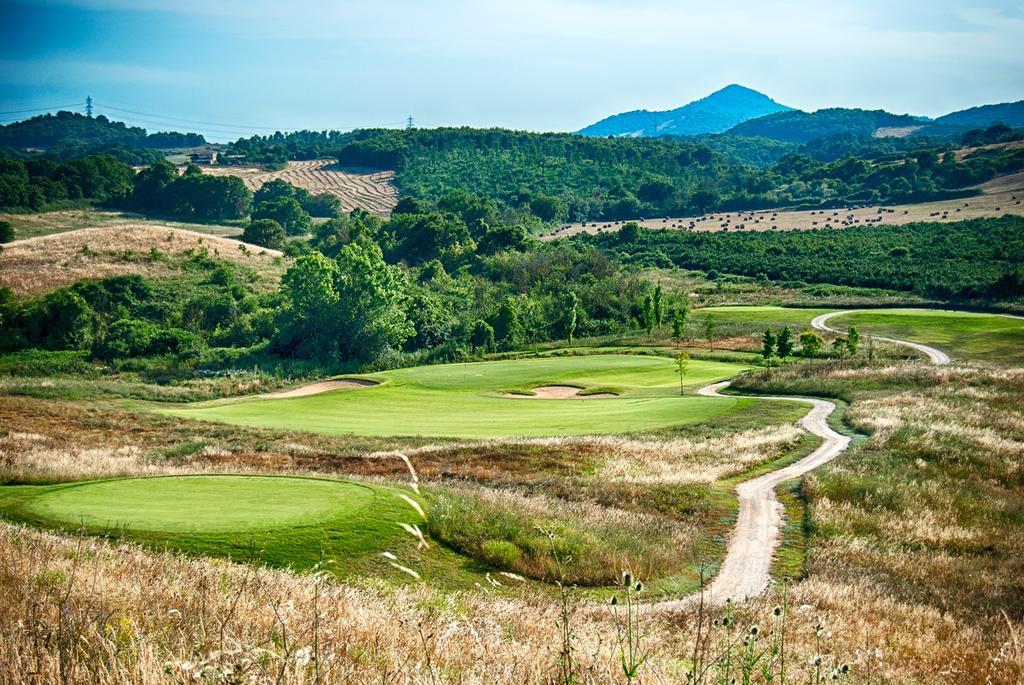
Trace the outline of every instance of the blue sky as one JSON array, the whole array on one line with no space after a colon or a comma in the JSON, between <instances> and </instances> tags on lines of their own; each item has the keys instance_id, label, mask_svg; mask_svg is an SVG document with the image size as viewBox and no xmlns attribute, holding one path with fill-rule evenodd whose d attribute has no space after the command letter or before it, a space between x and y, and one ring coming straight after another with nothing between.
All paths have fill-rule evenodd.
<instances>
[{"instance_id":1,"label":"blue sky","mask_svg":"<svg viewBox=\"0 0 1024 685\"><path fill-rule=\"evenodd\" d=\"M533 130L575 130L609 114L637 108L662 109L678 106L734 81L762 91L783 103L808 110L829 106L857 106L933 116L979 104L1024 99L1024 2L917 1L671 2L667 0L519 0L515 2L363 0L337 2L237 0L84 0L13 3L0 0L0 113L0 122L23 116L7 112L80 102L91 93L98 112L155 130L199 130L218 140L281 129L394 125L413 114L418 125L501 126Z\"/></svg>"}]
</instances>

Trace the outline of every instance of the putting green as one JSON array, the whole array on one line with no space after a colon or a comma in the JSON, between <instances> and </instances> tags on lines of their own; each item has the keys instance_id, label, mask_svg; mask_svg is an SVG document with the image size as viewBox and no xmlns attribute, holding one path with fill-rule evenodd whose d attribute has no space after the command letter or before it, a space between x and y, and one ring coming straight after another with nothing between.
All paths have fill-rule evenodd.
<instances>
[{"instance_id":1,"label":"putting green","mask_svg":"<svg viewBox=\"0 0 1024 685\"><path fill-rule=\"evenodd\" d=\"M78 530L130 540L159 549L175 549L189 554L222 556L242 561L258 560L275 567L312 568L323 559L331 559L330 571L342 577L352 574L363 575L380 567L380 553L386 550L403 555L415 545L415 540L398 525L422 523L418 513L399 495L416 496L406 489L313 477L227 475L190 475L116 479L52 485L0 485L0 517L59 530Z\"/></svg>"},{"instance_id":2,"label":"putting green","mask_svg":"<svg viewBox=\"0 0 1024 685\"><path fill-rule=\"evenodd\" d=\"M1024 319L988 314L918 309L859 311L834 317L827 322L834 328L844 330L855 324L863 334L873 334L931 345L947 353L954 359L972 359L989 362L1018 365L1024 364Z\"/></svg>"},{"instance_id":3,"label":"putting green","mask_svg":"<svg viewBox=\"0 0 1024 685\"><path fill-rule=\"evenodd\" d=\"M50 490L32 499L27 508L30 513L57 523L82 524L90 528L127 528L143 531L186 532L191 531L213 532L263 530L308 525L357 513L370 505L374 496L372 488L349 482L314 479L225 475L139 478L83 483Z\"/></svg>"},{"instance_id":4,"label":"putting green","mask_svg":"<svg viewBox=\"0 0 1024 685\"><path fill-rule=\"evenodd\" d=\"M679 382L674 360L666 357L637 355L586 355L429 366L389 371L373 377L382 383L373 387L340 389L315 395L285 399L245 398L207 402L171 409L158 410L184 417L237 424L333 434L465 437L586 435L658 430L712 419L717 416L752 407L758 401L744 398L708 398L679 394ZM570 385L619 395L609 399L529 399L501 397L505 392L528 392L530 388L547 385ZM691 388L733 377L748 367L730 363L690 360L685 385Z\"/></svg>"}]
</instances>

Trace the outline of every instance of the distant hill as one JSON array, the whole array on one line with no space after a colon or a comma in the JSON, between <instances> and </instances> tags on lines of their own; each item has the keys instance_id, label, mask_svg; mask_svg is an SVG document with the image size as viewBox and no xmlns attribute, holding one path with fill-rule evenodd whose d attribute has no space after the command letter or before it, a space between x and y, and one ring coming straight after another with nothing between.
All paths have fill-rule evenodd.
<instances>
[{"instance_id":1,"label":"distant hill","mask_svg":"<svg viewBox=\"0 0 1024 685\"><path fill-rule=\"evenodd\" d=\"M928 126L916 132L915 135L945 136L958 136L969 130L976 129L984 129L996 124L1003 124L1012 128L1024 128L1024 100L1018 102L985 105L954 112L937 118Z\"/></svg>"},{"instance_id":2,"label":"distant hill","mask_svg":"<svg viewBox=\"0 0 1024 685\"><path fill-rule=\"evenodd\" d=\"M0 127L0 148L58 150L71 149L91 150L116 145L150 149L163 148L194 147L206 143L205 138L201 134L172 132L148 134L145 128L127 126L122 122L112 121L101 115L93 118L67 111L62 111L55 114L46 114Z\"/></svg>"},{"instance_id":3,"label":"distant hill","mask_svg":"<svg viewBox=\"0 0 1024 685\"><path fill-rule=\"evenodd\" d=\"M898 129L921 126L927 122L918 117L892 114L883 110L872 110L837 108L829 108L810 113L798 110L792 110L771 114L741 123L729 130L728 134L740 136L759 136L776 140L800 144L804 144L821 137L839 134L850 134L862 136L871 136L879 129L885 128Z\"/></svg>"},{"instance_id":4,"label":"distant hill","mask_svg":"<svg viewBox=\"0 0 1024 685\"><path fill-rule=\"evenodd\" d=\"M640 110L614 115L582 129L578 133L589 136L646 137L670 135L688 136L723 132L740 123L758 117L792 109L776 102L762 93L739 85L733 84L700 99L673 110L661 111Z\"/></svg>"}]
</instances>

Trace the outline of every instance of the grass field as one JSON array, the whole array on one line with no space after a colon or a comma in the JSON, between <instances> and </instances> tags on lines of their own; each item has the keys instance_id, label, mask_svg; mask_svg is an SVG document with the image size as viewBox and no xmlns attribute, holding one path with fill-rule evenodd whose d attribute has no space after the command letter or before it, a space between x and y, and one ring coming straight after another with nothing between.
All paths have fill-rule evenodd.
<instances>
[{"instance_id":1,"label":"grass field","mask_svg":"<svg viewBox=\"0 0 1024 685\"><path fill-rule=\"evenodd\" d=\"M138 221L112 224L28 238L5 245L0 254L0 287L9 287L18 295L39 293L82 280L129 274L140 274L149 277L167 277L182 273L181 261L204 252L211 258L223 259L252 268L268 285L275 285L287 267L287 261L280 252L228 238L169 227L158 222Z\"/></svg>"},{"instance_id":2,"label":"grass field","mask_svg":"<svg viewBox=\"0 0 1024 685\"><path fill-rule=\"evenodd\" d=\"M255 558L275 566L310 568L319 561L321 552L332 559L340 576L364 570L381 551L407 548L412 540L397 524L418 522L418 514L399 497L396 488L319 478L243 475L198 475L116 479L53 485L13 485L0 487L0 514L11 519L63 530L80 530L127 539L158 548L168 547L189 553L223 556L238 559Z\"/></svg>"},{"instance_id":3,"label":"grass field","mask_svg":"<svg viewBox=\"0 0 1024 685\"><path fill-rule=\"evenodd\" d=\"M862 333L898 338L931 345L947 353L955 360L975 360L993 363L1020 365L1024 364L1024 319L997 315L939 311L935 310L904 310L900 311L865 311L846 314L832 318L828 325L843 331L852 325L858 326Z\"/></svg>"},{"instance_id":4,"label":"grass field","mask_svg":"<svg viewBox=\"0 0 1024 685\"><path fill-rule=\"evenodd\" d=\"M720 212L707 215L643 219L636 222L643 228L652 229L685 230L694 232L795 230L840 229L850 226L879 225L900 225L923 221L948 221L1024 214L1024 206L1017 201L1024 192L1024 173L1016 173L995 178L976 187L983 193L974 197L911 204L794 211L784 209L734 212ZM565 224L540 238L551 239L583 233L617 232L626 221L593 221Z\"/></svg>"},{"instance_id":5,"label":"grass field","mask_svg":"<svg viewBox=\"0 0 1024 685\"><path fill-rule=\"evenodd\" d=\"M713 419L717 416L751 408L757 401L746 399L679 396L679 383L673 360L664 357L629 355L591 355L575 357L530 359L420 367L386 372L373 377L381 382L380 386L338 390L299 398L270 400L259 398L219 401L162 410L182 417L338 435L422 435L470 438L500 436L557 436L618 433L659 430ZM528 393L532 387L556 384L579 386L586 392L612 392L618 398L557 400L501 397L502 393ZM735 376L748 367L729 363L691 360L685 382L690 388Z\"/></svg>"},{"instance_id":6,"label":"grass field","mask_svg":"<svg viewBox=\"0 0 1024 685\"><path fill-rule=\"evenodd\" d=\"M703 320L710 318L718 324L720 333L727 327L745 328L759 332L768 326L775 327L789 326L796 330L810 327L811 320L818 315L834 311L834 309L821 309L768 306L716 306L690 310L689 320L696 326L701 326Z\"/></svg>"}]
</instances>

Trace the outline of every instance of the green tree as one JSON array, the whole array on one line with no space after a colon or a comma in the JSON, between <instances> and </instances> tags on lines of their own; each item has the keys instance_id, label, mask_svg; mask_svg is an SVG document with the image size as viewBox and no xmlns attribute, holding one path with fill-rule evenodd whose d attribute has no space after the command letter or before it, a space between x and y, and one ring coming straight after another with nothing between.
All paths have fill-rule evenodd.
<instances>
[{"instance_id":1,"label":"green tree","mask_svg":"<svg viewBox=\"0 0 1024 685\"><path fill-rule=\"evenodd\" d=\"M565 296L562 309L562 322L568 343L568 346L572 346L574 334L577 326L578 318L579 299L575 292L569 291Z\"/></svg>"},{"instance_id":2,"label":"green tree","mask_svg":"<svg viewBox=\"0 0 1024 685\"><path fill-rule=\"evenodd\" d=\"M804 356L812 357L820 355L824 347L824 340L816 333L812 331L803 331L800 335L799 339Z\"/></svg>"},{"instance_id":3,"label":"green tree","mask_svg":"<svg viewBox=\"0 0 1024 685\"><path fill-rule=\"evenodd\" d=\"M686 318L688 313L686 306L678 307L673 310L672 331L672 336L676 343L677 347L681 346L685 333Z\"/></svg>"},{"instance_id":4,"label":"green tree","mask_svg":"<svg viewBox=\"0 0 1024 685\"><path fill-rule=\"evenodd\" d=\"M663 291L662 286L659 282L655 288L653 296L653 310L654 326L660 329L664 322L664 312Z\"/></svg>"},{"instance_id":5,"label":"green tree","mask_svg":"<svg viewBox=\"0 0 1024 685\"><path fill-rule=\"evenodd\" d=\"M777 335L776 340L776 350L779 357L784 358L792 356L794 345L792 331L789 326L784 326Z\"/></svg>"},{"instance_id":6,"label":"green tree","mask_svg":"<svg viewBox=\"0 0 1024 685\"><path fill-rule=\"evenodd\" d=\"M15 235L13 227L9 221L0 221L0 243L8 243L14 240Z\"/></svg>"},{"instance_id":7,"label":"green tree","mask_svg":"<svg viewBox=\"0 0 1024 685\"><path fill-rule=\"evenodd\" d=\"M342 358L351 358L372 362L389 349L398 349L415 331L406 313L407 285L405 275L398 267L387 264L379 247L374 242L364 239L349 244L342 248L336 260L335 285L337 296L337 314L338 344Z\"/></svg>"},{"instance_id":8,"label":"green tree","mask_svg":"<svg viewBox=\"0 0 1024 685\"><path fill-rule=\"evenodd\" d=\"M639 235L639 231L640 227L638 223L634 221L628 221L622 225L618 235L619 241L623 243L632 243L636 241Z\"/></svg>"},{"instance_id":9,"label":"green tree","mask_svg":"<svg viewBox=\"0 0 1024 685\"><path fill-rule=\"evenodd\" d=\"M714 351L714 345L717 335L717 322L710 316L706 316L703 323L705 338L708 342L710 351Z\"/></svg>"},{"instance_id":10,"label":"green tree","mask_svg":"<svg viewBox=\"0 0 1024 685\"><path fill-rule=\"evenodd\" d=\"M762 335L762 356L766 364L769 363L771 358L774 356L776 347L776 337L770 328L766 328Z\"/></svg>"},{"instance_id":11,"label":"green tree","mask_svg":"<svg viewBox=\"0 0 1024 685\"><path fill-rule=\"evenodd\" d=\"M290 197L277 197L277 198L259 203L252 214L252 219L272 219L282 226L288 235L301 235L311 232L312 222L309 215L296 200Z\"/></svg>"},{"instance_id":12,"label":"green tree","mask_svg":"<svg viewBox=\"0 0 1024 685\"><path fill-rule=\"evenodd\" d=\"M282 290L288 305L282 311L279 318L279 334L275 342L278 349L286 353L308 358L336 359L340 353L336 337L339 323L336 316L339 297L335 284L338 268L336 263L318 252L300 257L287 271L282 278Z\"/></svg>"},{"instance_id":13,"label":"green tree","mask_svg":"<svg viewBox=\"0 0 1024 685\"><path fill-rule=\"evenodd\" d=\"M477 320L471 333L470 342L474 350L482 349L486 352L492 352L495 347L495 332L493 327L485 321L481 320Z\"/></svg>"},{"instance_id":14,"label":"green tree","mask_svg":"<svg viewBox=\"0 0 1024 685\"><path fill-rule=\"evenodd\" d=\"M519 304L516 298L509 296L504 299L499 308L494 324L495 337L501 343L501 347L506 350L516 349L522 342L524 332Z\"/></svg>"},{"instance_id":15,"label":"green tree","mask_svg":"<svg viewBox=\"0 0 1024 685\"><path fill-rule=\"evenodd\" d=\"M849 347L848 339L843 337L836 337L832 344L834 352L842 359L847 355Z\"/></svg>"},{"instance_id":16,"label":"green tree","mask_svg":"<svg viewBox=\"0 0 1024 685\"><path fill-rule=\"evenodd\" d=\"M41 303L41 311L37 319L40 327L43 344L47 349L88 349L93 343L93 313L85 300L78 294L66 289L61 289L48 294Z\"/></svg>"},{"instance_id":17,"label":"green tree","mask_svg":"<svg viewBox=\"0 0 1024 685\"><path fill-rule=\"evenodd\" d=\"M856 326L851 326L848 331L846 341L848 353L852 356L856 356L858 352L861 336L859 330Z\"/></svg>"},{"instance_id":18,"label":"green tree","mask_svg":"<svg viewBox=\"0 0 1024 685\"><path fill-rule=\"evenodd\" d=\"M676 372L679 376L680 390L680 395L683 395L684 391L684 379L688 372L689 360L689 356L685 351L681 349L677 351L675 358Z\"/></svg>"},{"instance_id":19,"label":"green tree","mask_svg":"<svg viewBox=\"0 0 1024 685\"><path fill-rule=\"evenodd\" d=\"M257 219L250 222L244 230L242 240L248 243L272 249L280 249L284 247L286 240L286 234L281 224L272 219Z\"/></svg>"},{"instance_id":20,"label":"green tree","mask_svg":"<svg viewBox=\"0 0 1024 685\"><path fill-rule=\"evenodd\" d=\"M654 301L651 294L646 294L642 303L642 323L647 333L650 334L655 324Z\"/></svg>"}]
</instances>

